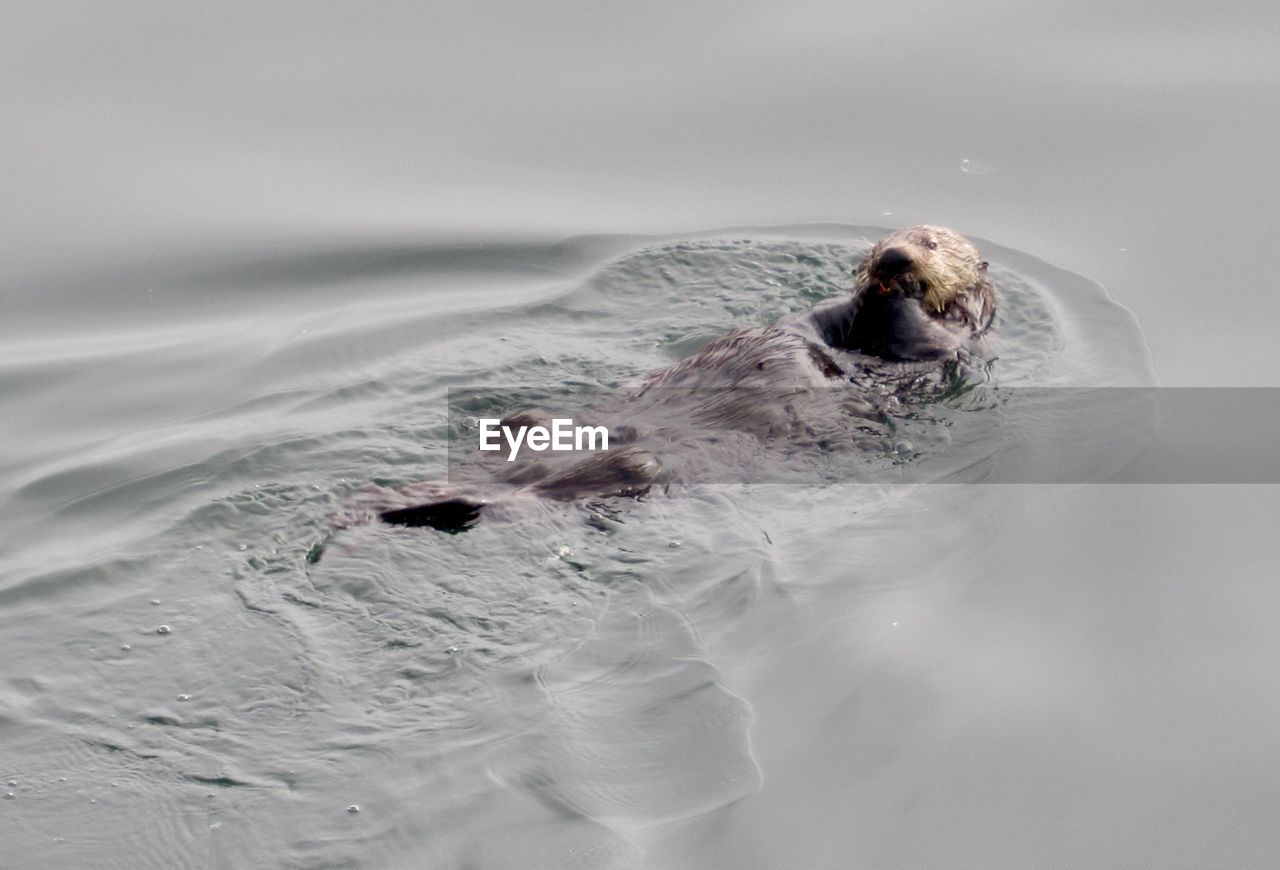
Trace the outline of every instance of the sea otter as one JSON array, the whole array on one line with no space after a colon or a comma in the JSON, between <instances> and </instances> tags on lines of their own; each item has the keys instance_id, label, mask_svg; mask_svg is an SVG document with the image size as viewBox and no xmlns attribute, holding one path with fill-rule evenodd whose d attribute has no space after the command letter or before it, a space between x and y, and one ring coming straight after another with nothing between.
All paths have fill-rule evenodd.
<instances>
[{"instance_id":1,"label":"sea otter","mask_svg":"<svg viewBox=\"0 0 1280 870\"><path fill-rule=\"evenodd\" d=\"M876 244L858 265L851 296L828 301L807 312L786 317L772 327L735 329L688 358L647 375L640 382L645 389L657 386L675 387L819 385L843 374L831 351L857 356L852 362L902 364L943 361L978 350L994 318L995 300L986 262L968 239L945 227L921 225L896 231Z\"/></svg>"},{"instance_id":2,"label":"sea otter","mask_svg":"<svg viewBox=\"0 0 1280 870\"><path fill-rule=\"evenodd\" d=\"M726 462L744 454L743 442L777 440L804 422L804 399L830 387L849 386L849 401L858 402L857 389L872 379L932 369L980 353L995 314L995 299L986 264L973 244L951 229L921 224L894 232L873 246L856 269L852 293L768 326L733 330L684 360L649 373L628 387L625 403L610 412L624 424L613 428L622 441L607 452L555 462L538 461L493 469L489 478L469 485L423 482L393 493L381 488L358 496L353 514L394 524L458 531L472 526L487 507L528 498L575 499L642 495L677 468L695 467L700 454L720 450ZM523 412L512 423L546 420L536 412Z\"/></svg>"}]
</instances>

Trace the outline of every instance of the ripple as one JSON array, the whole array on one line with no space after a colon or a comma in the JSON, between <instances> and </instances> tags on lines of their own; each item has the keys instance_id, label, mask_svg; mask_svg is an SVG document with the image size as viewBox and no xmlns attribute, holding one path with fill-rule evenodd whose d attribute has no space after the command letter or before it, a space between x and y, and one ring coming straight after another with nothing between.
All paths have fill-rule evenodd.
<instances>
[{"instance_id":1,"label":"ripple","mask_svg":"<svg viewBox=\"0 0 1280 870\"><path fill-rule=\"evenodd\" d=\"M944 574L957 563L914 553L901 528L946 544L960 561L970 552L966 524L938 518L891 488L720 486L605 509L552 503L457 536L371 525L334 533L331 520L351 492L371 481L398 487L442 473L447 455L449 389L525 387L547 398L614 384L689 353L733 325L762 324L848 290L852 267L882 228L825 225L732 229L680 236L580 238L560 243L449 247L331 245L173 267L174 280L191 292L223 286L230 320L258 315L251 336L177 339L166 329L129 341L23 350L3 363L74 401L82 384L139 389L127 376L141 365L203 371L216 396L160 418L110 417L110 439L95 427L66 427L55 452L36 450L5 485L23 513L6 530L3 636L15 678L0 685L0 723L8 734L22 847L62 837L54 864L92 856L117 867L140 855L155 865L221 864L563 867L633 867L656 828L718 813L757 792L763 776L752 750L753 711L739 678L797 627L791 616L834 586L865 597ZM997 380L1009 386L1150 383L1145 345L1131 317L1093 283L1019 252L982 242L1000 292ZM923 415L895 435L903 462L956 450L983 434ZM254 303L263 289L276 301L304 298L330 306L316 313ZM189 391L178 376L140 382ZM209 361L241 353L220 376ZM100 407L129 408L122 392ZM342 305L365 289L369 304Z\"/></svg>"}]
</instances>

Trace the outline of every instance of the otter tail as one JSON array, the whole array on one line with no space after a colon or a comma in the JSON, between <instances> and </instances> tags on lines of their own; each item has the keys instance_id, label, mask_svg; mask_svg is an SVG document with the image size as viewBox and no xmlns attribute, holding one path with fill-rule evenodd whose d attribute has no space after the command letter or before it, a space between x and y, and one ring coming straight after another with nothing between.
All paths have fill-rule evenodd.
<instances>
[{"instance_id":1,"label":"otter tail","mask_svg":"<svg viewBox=\"0 0 1280 870\"><path fill-rule=\"evenodd\" d=\"M385 523L410 527L426 527L454 534L466 531L479 523L483 510L496 502L507 503L522 492L560 501L600 497L638 497L647 493L651 486L662 478L662 466L652 454L645 450L626 449L612 453L595 455L555 471L533 484L498 495L488 492L484 498L477 491L466 495L434 483L417 495L430 494L431 498L408 506L379 510L376 517ZM403 495L415 495L407 489L401 491Z\"/></svg>"},{"instance_id":2,"label":"otter tail","mask_svg":"<svg viewBox=\"0 0 1280 870\"><path fill-rule=\"evenodd\" d=\"M382 511L378 515L379 519L390 524L411 527L427 527L450 533L458 533L468 530L478 522L486 502L460 497L455 497L438 501Z\"/></svg>"}]
</instances>

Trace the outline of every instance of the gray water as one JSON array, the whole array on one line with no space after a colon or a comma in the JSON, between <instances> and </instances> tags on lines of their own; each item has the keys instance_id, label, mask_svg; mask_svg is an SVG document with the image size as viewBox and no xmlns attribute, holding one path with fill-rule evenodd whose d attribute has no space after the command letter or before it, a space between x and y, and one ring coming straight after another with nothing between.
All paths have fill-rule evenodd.
<instances>
[{"instance_id":1,"label":"gray water","mask_svg":"<svg viewBox=\"0 0 1280 870\"><path fill-rule=\"evenodd\" d=\"M606 387L686 355L732 326L762 324L844 290L855 258L887 228L923 221L951 225L980 241L1002 304L993 377L1002 387L1278 386L1266 276L1280 190L1280 20L1269 6L820 4L219 6L41 4L7 10L0 34L0 179L0 797L0 867L1275 867L1280 785L1275 487L1242 485L707 486L607 507L553 505L456 536L367 524L333 534L332 518L360 486L409 484L446 471L450 387Z\"/></svg>"}]
</instances>

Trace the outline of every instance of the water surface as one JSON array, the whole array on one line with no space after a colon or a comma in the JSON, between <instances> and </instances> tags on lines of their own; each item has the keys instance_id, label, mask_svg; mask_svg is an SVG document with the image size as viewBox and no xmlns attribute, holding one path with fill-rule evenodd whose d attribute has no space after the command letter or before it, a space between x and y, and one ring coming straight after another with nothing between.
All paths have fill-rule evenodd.
<instances>
[{"instance_id":1,"label":"water surface","mask_svg":"<svg viewBox=\"0 0 1280 870\"><path fill-rule=\"evenodd\" d=\"M371 481L395 486L444 473L448 388L607 386L685 355L730 327L764 323L844 289L853 258L889 226L942 222L980 239L1002 291L998 383L1012 387L1278 385L1266 264L1280 199L1280 73L1273 6L848 4L504 5L448 2L361 7L43 3L9 11L0 34L0 188L0 784L0 865L26 867L1134 867L1273 866L1279 777L1274 486L713 486L602 511L564 505L455 536L369 525L343 532L318 565L304 558L351 492ZM1053 430L1031 407L1021 422Z\"/></svg>"},{"instance_id":2,"label":"water surface","mask_svg":"<svg viewBox=\"0 0 1280 870\"><path fill-rule=\"evenodd\" d=\"M140 853L160 863L554 866L635 866L673 825L719 816L768 792L752 739L755 701L726 666L763 678L774 658L862 613L861 598L930 588L918 567L898 565L903 527L929 522L929 544L911 558L970 577L987 521L964 510L929 518L952 498L907 487L711 485L619 505L557 505L458 535L374 525L333 532L333 514L366 481L398 486L446 472L448 387L521 384L549 391L611 385L685 355L737 323L766 323L848 289L851 269L883 227L826 226L731 230L679 238L599 237L556 244L265 254L219 269L172 269L172 295L224 300L198 330L177 324L87 340L12 347L6 364L35 385L19 394L18 453L5 473L9 504L2 595L15 678L6 689L21 802L14 807L24 853L59 860L92 853L129 867ZM994 379L1004 385L1123 385L1151 379L1134 319L1086 280L987 242L1002 300ZM254 287L307 305L260 307ZM984 494L989 511L1024 496ZM307 558L318 541L330 544L322 561ZM819 601L839 618L812 616ZM116 841L123 815L132 839Z\"/></svg>"}]
</instances>

